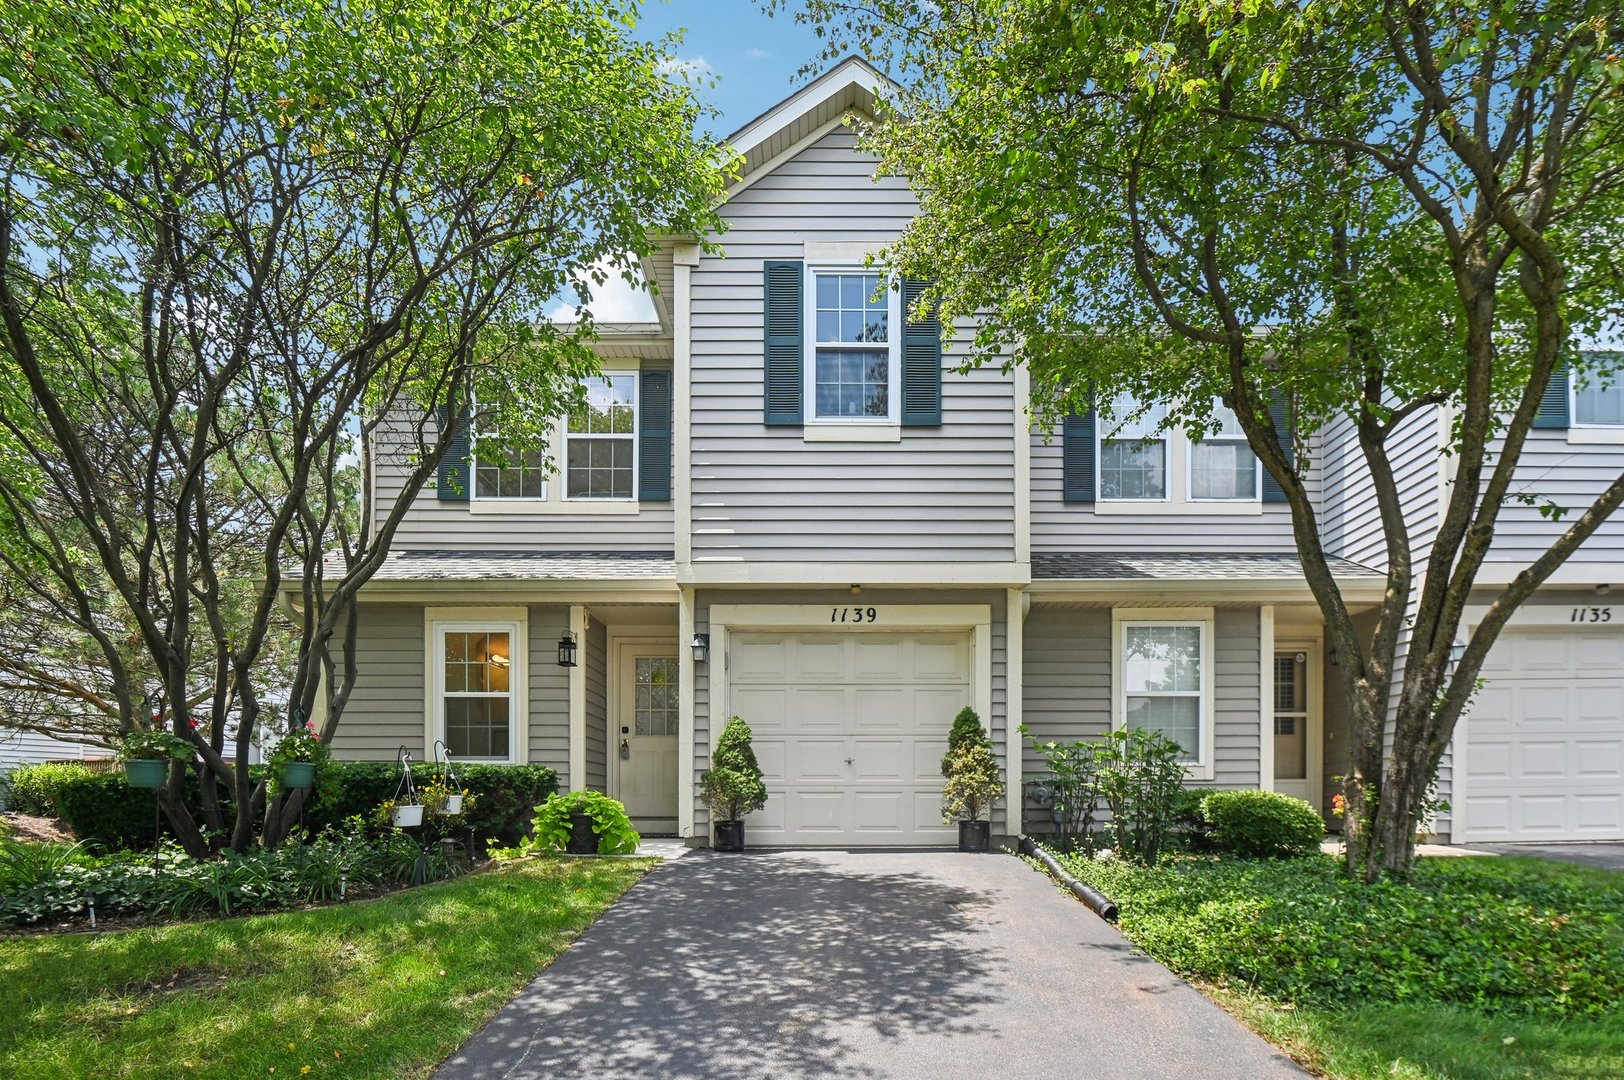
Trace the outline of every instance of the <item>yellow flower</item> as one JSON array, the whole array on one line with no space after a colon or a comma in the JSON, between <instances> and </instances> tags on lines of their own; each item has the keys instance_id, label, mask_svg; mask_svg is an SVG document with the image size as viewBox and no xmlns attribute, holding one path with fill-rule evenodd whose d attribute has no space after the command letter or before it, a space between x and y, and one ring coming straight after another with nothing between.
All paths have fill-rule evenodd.
<instances>
[{"instance_id":1,"label":"yellow flower","mask_svg":"<svg viewBox=\"0 0 1624 1080\"><path fill-rule=\"evenodd\" d=\"M290 1041L287 1045L289 1052L296 1050L296 1044Z\"/></svg>"},{"instance_id":2,"label":"yellow flower","mask_svg":"<svg viewBox=\"0 0 1624 1080\"><path fill-rule=\"evenodd\" d=\"M301 1075L307 1074L311 1072L312 1067L307 1064L302 1066L300 1070Z\"/></svg>"}]
</instances>

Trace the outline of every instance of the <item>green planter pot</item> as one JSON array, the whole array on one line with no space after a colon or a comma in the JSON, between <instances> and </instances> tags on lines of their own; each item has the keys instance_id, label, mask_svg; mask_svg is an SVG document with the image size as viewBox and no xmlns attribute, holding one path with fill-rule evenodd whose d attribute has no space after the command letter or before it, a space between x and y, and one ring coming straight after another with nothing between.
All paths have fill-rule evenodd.
<instances>
[{"instance_id":1,"label":"green planter pot","mask_svg":"<svg viewBox=\"0 0 1624 1080\"><path fill-rule=\"evenodd\" d=\"M280 779L282 784L289 788L308 788L313 786L316 770L316 764L309 762L295 762L284 762L280 769Z\"/></svg>"},{"instance_id":2,"label":"green planter pot","mask_svg":"<svg viewBox=\"0 0 1624 1080\"><path fill-rule=\"evenodd\" d=\"M165 760L141 759L129 759L124 764L126 779L129 786L140 789L157 789L162 787L167 777L169 762Z\"/></svg>"}]
</instances>

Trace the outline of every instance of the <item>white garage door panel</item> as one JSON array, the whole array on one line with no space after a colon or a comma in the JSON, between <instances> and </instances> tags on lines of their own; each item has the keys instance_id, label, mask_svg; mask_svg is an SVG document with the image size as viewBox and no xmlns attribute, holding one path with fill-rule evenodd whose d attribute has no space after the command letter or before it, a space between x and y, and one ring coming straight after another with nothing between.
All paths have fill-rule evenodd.
<instances>
[{"instance_id":1,"label":"white garage door panel","mask_svg":"<svg viewBox=\"0 0 1624 1080\"><path fill-rule=\"evenodd\" d=\"M1493 649L1483 671L1487 683L1467 716L1467 785L1465 842L1624 839L1624 633L1614 628L1574 629L1548 627L1508 629Z\"/></svg>"},{"instance_id":2,"label":"white garage door panel","mask_svg":"<svg viewBox=\"0 0 1624 1080\"><path fill-rule=\"evenodd\" d=\"M952 717L971 700L971 638L962 632L895 634L869 632L838 634L733 633L728 662L730 709L751 723L755 749L770 793L767 808L747 820L752 843L796 845L888 845L952 843L956 830L941 822L941 759Z\"/></svg>"}]
</instances>

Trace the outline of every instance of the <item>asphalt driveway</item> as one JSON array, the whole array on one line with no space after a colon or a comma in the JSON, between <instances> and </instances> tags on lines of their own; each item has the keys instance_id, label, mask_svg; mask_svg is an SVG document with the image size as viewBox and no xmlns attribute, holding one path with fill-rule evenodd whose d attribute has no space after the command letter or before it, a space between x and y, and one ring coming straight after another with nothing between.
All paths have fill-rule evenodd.
<instances>
[{"instance_id":1,"label":"asphalt driveway","mask_svg":"<svg viewBox=\"0 0 1624 1080\"><path fill-rule=\"evenodd\" d=\"M1307 1074L1163 967L1136 952L1116 931L1015 857L937 852L786 852L727 855L701 851L664 866L635 886L549 968L435 1074L443 1080L633 1076L741 1080L768 1077L939 1078L963 1077L1224 1078L1263 1080Z\"/></svg>"},{"instance_id":2,"label":"asphalt driveway","mask_svg":"<svg viewBox=\"0 0 1624 1080\"><path fill-rule=\"evenodd\" d=\"M1488 844L1469 845L1475 849L1505 855L1537 857L1555 861L1568 862L1605 869L1624 870L1624 842L1575 842L1546 844L1528 843Z\"/></svg>"}]
</instances>

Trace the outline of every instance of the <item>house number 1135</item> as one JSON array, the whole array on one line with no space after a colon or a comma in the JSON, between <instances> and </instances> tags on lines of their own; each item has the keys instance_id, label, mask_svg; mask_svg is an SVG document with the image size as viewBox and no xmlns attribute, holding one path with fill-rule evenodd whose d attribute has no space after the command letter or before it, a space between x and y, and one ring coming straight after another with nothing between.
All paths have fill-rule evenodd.
<instances>
[{"instance_id":1,"label":"house number 1135","mask_svg":"<svg viewBox=\"0 0 1624 1080\"><path fill-rule=\"evenodd\" d=\"M1579 623L1604 623L1611 622L1613 614L1611 607L1579 607L1571 609L1570 622Z\"/></svg>"},{"instance_id":2,"label":"house number 1135","mask_svg":"<svg viewBox=\"0 0 1624 1080\"><path fill-rule=\"evenodd\" d=\"M831 610L831 623L874 623L877 619L877 609L871 606L866 608L860 607L836 607Z\"/></svg>"}]
</instances>

